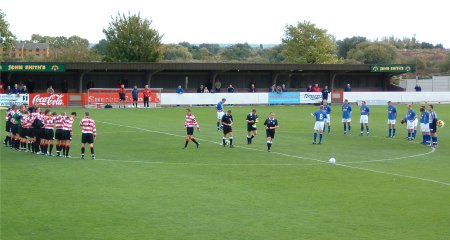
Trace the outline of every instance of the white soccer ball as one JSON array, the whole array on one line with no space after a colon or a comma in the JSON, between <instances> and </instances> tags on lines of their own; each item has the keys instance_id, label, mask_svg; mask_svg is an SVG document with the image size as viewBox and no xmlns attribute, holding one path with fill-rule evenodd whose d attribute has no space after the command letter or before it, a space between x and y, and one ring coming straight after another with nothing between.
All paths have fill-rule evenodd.
<instances>
[{"instance_id":1,"label":"white soccer ball","mask_svg":"<svg viewBox=\"0 0 450 240\"><path fill-rule=\"evenodd\" d=\"M336 163L336 159L334 158L330 158L329 161L329 163L334 164Z\"/></svg>"}]
</instances>

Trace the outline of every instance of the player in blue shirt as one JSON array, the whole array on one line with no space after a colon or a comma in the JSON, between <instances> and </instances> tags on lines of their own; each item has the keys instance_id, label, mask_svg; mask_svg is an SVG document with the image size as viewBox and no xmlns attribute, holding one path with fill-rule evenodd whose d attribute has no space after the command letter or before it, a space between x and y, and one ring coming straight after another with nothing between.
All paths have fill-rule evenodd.
<instances>
[{"instance_id":1,"label":"player in blue shirt","mask_svg":"<svg viewBox=\"0 0 450 240\"><path fill-rule=\"evenodd\" d=\"M326 99L324 99L323 102L324 111L327 113L327 118L325 119L325 123L323 131L324 133L325 131L326 125L328 128L328 132L327 130L328 134L329 134L331 130L331 120L330 116L331 112L331 108Z\"/></svg>"},{"instance_id":2,"label":"player in blue shirt","mask_svg":"<svg viewBox=\"0 0 450 240\"><path fill-rule=\"evenodd\" d=\"M431 143L430 143L432 147L437 147L438 143L437 133L437 124L438 118L436 112L434 111L434 107L433 105L429 105L428 110L430 114L429 117L429 124L431 139Z\"/></svg>"},{"instance_id":3,"label":"player in blue shirt","mask_svg":"<svg viewBox=\"0 0 450 240\"><path fill-rule=\"evenodd\" d=\"M322 143L323 133L324 128L326 119L327 117L327 113L324 109L324 107L325 106L321 105L319 110L318 110L313 113L311 113L311 116L315 117L316 120L314 128L314 133L313 144L316 144L317 134L318 132L320 136L318 144L320 144Z\"/></svg>"},{"instance_id":4,"label":"player in blue shirt","mask_svg":"<svg viewBox=\"0 0 450 240\"><path fill-rule=\"evenodd\" d=\"M364 130L364 126L366 127L367 137L369 134L369 124L368 126L369 120L370 110L368 106L366 106L366 102L364 101L362 101L362 105L360 108L360 117L361 131L360 136L363 136Z\"/></svg>"},{"instance_id":5,"label":"player in blue shirt","mask_svg":"<svg viewBox=\"0 0 450 240\"><path fill-rule=\"evenodd\" d=\"M222 119L222 118L225 114L223 107L223 105L226 101L225 97L224 99L223 97L222 100L216 104L216 108L217 116L217 130L223 129L221 128L224 127L220 124Z\"/></svg>"},{"instance_id":6,"label":"player in blue shirt","mask_svg":"<svg viewBox=\"0 0 450 240\"><path fill-rule=\"evenodd\" d=\"M415 125L414 123L417 119L417 117L416 112L412 109L412 105L410 104L408 104L407 121L408 137L408 141L411 141L415 139L414 126Z\"/></svg>"},{"instance_id":7,"label":"player in blue shirt","mask_svg":"<svg viewBox=\"0 0 450 240\"><path fill-rule=\"evenodd\" d=\"M421 144L429 144L430 142L430 130L429 125L430 113L426 110L425 106L421 106L420 109L421 116L420 119L420 131L421 129L423 139Z\"/></svg>"},{"instance_id":8,"label":"player in blue shirt","mask_svg":"<svg viewBox=\"0 0 450 240\"><path fill-rule=\"evenodd\" d=\"M352 109L350 105L349 106L348 101L349 100L345 99L344 103L342 106L342 122L344 126L344 134L346 134L347 132L347 125L348 127L348 132L350 135L351 133L351 117Z\"/></svg>"},{"instance_id":9,"label":"player in blue shirt","mask_svg":"<svg viewBox=\"0 0 450 240\"><path fill-rule=\"evenodd\" d=\"M389 133L388 137L390 137L395 138L396 132L395 124L396 124L397 111L396 108L391 101L388 101L388 117Z\"/></svg>"}]
</instances>

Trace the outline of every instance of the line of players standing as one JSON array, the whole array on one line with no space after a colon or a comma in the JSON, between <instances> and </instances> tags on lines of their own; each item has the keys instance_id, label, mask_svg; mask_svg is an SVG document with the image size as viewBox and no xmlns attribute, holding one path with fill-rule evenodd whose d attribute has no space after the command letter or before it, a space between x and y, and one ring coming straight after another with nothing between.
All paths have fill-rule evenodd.
<instances>
[{"instance_id":1,"label":"line of players standing","mask_svg":"<svg viewBox=\"0 0 450 240\"><path fill-rule=\"evenodd\" d=\"M423 137L422 144L437 148L438 143L436 131L437 131L437 116L433 105L428 105L428 111L425 106L421 106L420 111L420 128ZM316 119L314 127L313 144L322 144L323 134L327 129L329 134L331 130L331 107L324 98L318 110L310 114ZM230 109L225 113L223 109L223 105L226 101L225 97L216 105L217 117L217 130L223 130L222 146L228 145L233 148L233 135L232 131L233 117ZM417 128L419 120L416 113L413 109L411 104L407 104L408 110L401 123L407 123L408 136L406 140L413 141L416 137ZM275 115L272 111L264 123L266 131L267 143L267 148L269 152L271 151L272 141L275 135L275 129L279 127L277 118L275 120ZM368 137L370 133L369 122L370 108L367 106L365 101L362 101L360 109L360 136L363 136L365 131ZM393 103L389 100L388 105L388 138L395 138L396 134L396 128L397 110ZM351 135L351 120L352 108L346 99L341 107L342 113L342 120L344 131L344 135ZM258 117L254 108L247 116L247 143L251 144L253 139L257 133L256 124L258 121ZM200 127L188 108L185 125L187 129L187 134L185 150L190 139L193 139L193 126ZM195 125L188 123L194 119ZM316 141L319 134L319 142ZM198 143L194 141L198 147Z\"/></svg>"},{"instance_id":2,"label":"line of players standing","mask_svg":"<svg viewBox=\"0 0 450 240\"><path fill-rule=\"evenodd\" d=\"M43 111L38 107L27 107L27 105L18 106L14 105L7 110L6 119L6 129L7 135L4 141L5 146L9 146L14 149L22 151L45 155L52 156L55 138L56 140L56 156L61 157L70 157L69 153L72 136L72 126L77 113L73 112L69 116L64 112L59 115L55 112L51 112L49 108Z\"/></svg>"}]
</instances>

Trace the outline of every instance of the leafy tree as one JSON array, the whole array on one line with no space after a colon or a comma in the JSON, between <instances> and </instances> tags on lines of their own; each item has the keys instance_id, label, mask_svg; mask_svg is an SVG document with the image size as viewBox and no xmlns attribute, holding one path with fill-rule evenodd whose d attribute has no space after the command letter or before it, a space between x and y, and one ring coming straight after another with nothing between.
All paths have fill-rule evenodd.
<instances>
[{"instance_id":1,"label":"leafy tree","mask_svg":"<svg viewBox=\"0 0 450 240\"><path fill-rule=\"evenodd\" d=\"M288 63L309 64L326 64L339 63L340 61L335 52L337 47L333 36L328 34L327 30L318 28L313 24L308 21L299 22L295 25L287 25L285 28L284 38L282 38L282 47L283 45L282 53Z\"/></svg>"},{"instance_id":2,"label":"leafy tree","mask_svg":"<svg viewBox=\"0 0 450 240\"><path fill-rule=\"evenodd\" d=\"M445 61L440 64L439 69L442 72L450 72L450 53L448 53Z\"/></svg>"},{"instance_id":3,"label":"leafy tree","mask_svg":"<svg viewBox=\"0 0 450 240\"><path fill-rule=\"evenodd\" d=\"M175 44L166 44L168 45L163 45L162 49L163 57L164 55L164 60L175 61L188 61L193 59L192 55L189 51L187 47L181 45Z\"/></svg>"},{"instance_id":4,"label":"leafy tree","mask_svg":"<svg viewBox=\"0 0 450 240\"><path fill-rule=\"evenodd\" d=\"M367 37L355 36L351 38L346 38L342 40L337 41L338 49L338 54L337 52L338 57L342 58L346 58L347 56L348 51L349 51L357 46L356 45L362 42L367 41Z\"/></svg>"},{"instance_id":5,"label":"leafy tree","mask_svg":"<svg viewBox=\"0 0 450 240\"><path fill-rule=\"evenodd\" d=\"M251 46L247 43L239 43L227 47L222 50L220 54L222 59L228 61L245 61L253 55L254 55Z\"/></svg>"},{"instance_id":6,"label":"leafy tree","mask_svg":"<svg viewBox=\"0 0 450 240\"><path fill-rule=\"evenodd\" d=\"M0 47L8 52L15 44L16 40L16 38L9 29L9 24L5 19L5 14L0 8ZM0 60L2 60L2 56L0 56Z\"/></svg>"},{"instance_id":7,"label":"leafy tree","mask_svg":"<svg viewBox=\"0 0 450 240\"><path fill-rule=\"evenodd\" d=\"M103 39L99 41L100 42L96 44L93 48L96 52L102 56L105 56L106 54L106 49L107 41L104 39Z\"/></svg>"},{"instance_id":8,"label":"leafy tree","mask_svg":"<svg viewBox=\"0 0 450 240\"><path fill-rule=\"evenodd\" d=\"M440 44L437 44L433 47L439 49L444 49L444 47L442 43L438 43Z\"/></svg>"},{"instance_id":9,"label":"leafy tree","mask_svg":"<svg viewBox=\"0 0 450 240\"><path fill-rule=\"evenodd\" d=\"M282 54L282 49L281 45L277 45L271 48L261 49L258 53L263 59L267 59L267 62L272 63L280 63L284 61L285 59L283 55Z\"/></svg>"},{"instance_id":10,"label":"leafy tree","mask_svg":"<svg viewBox=\"0 0 450 240\"><path fill-rule=\"evenodd\" d=\"M424 49L433 49L434 47L434 45L430 43L426 42L422 42L420 45L421 48Z\"/></svg>"},{"instance_id":11,"label":"leafy tree","mask_svg":"<svg viewBox=\"0 0 450 240\"><path fill-rule=\"evenodd\" d=\"M350 50L347 55L349 59L352 59L365 64L390 64L395 63L398 57L396 52L394 46L388 43L382 42L366 42L368 41L357 44L356 48Z\"/></svg>"},{"instance_id":12,"label":"leafy tree","mask_svg":"<svg viewBox=\"0 0 450 240\"><path fill-rule=\"evenodd\" d=\"M218 53L220 49L220 45L218 44L211 44L203 43L199 45L199 48L204 48L208 50L211 54L216 54Z\"/></svg>"},{"instance_id":13,"label":"leafy tree","mask_svg":"<svg viewBox=\"0 0 450 240\"><path fill-rule=\"evenodd\" d=\"M113 16L108 28L102 30L106 37L106 48L105 61L132 62L156 62L162 59L161 42L162 35L159 34L157 30L154 29L150 26L152 22L146 19L141 18L140 14L132 15L129 13L127 17L125 14L119 14L114 18Z\"/></svg>"}]
</instances>

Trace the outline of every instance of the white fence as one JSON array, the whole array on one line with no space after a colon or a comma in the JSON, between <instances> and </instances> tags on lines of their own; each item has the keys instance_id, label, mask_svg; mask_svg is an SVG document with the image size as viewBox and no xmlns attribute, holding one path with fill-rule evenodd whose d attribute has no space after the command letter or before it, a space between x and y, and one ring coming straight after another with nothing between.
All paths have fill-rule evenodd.
<instances>
[{"instance_id":1,"label":"white fence","mask_svg":"<svg viewBox=\"0 0 450 240\"><path fill-rule=\"evenodd\" d=\"M407 92L411 92L415 91L416 82L421 88L423 92L446 92L450 91L450 76L433 76L432 79L404 79L400 80L400 87L404 88Z\"/></svg>"},{"instance_id":2,"label":"white fence","mask_svg":"<svg viewBox=\"0 0 450 240\"><path fill-rule=\"evenodd\" d=\"M450 92L344 92L344 99L346 99L350 102L358 102L363 100L367 102L379 103L373 105L378 105L382 103L386 104L387 101L402 103L425 102L450 103Z\"/></svg>"}]
</instances>

